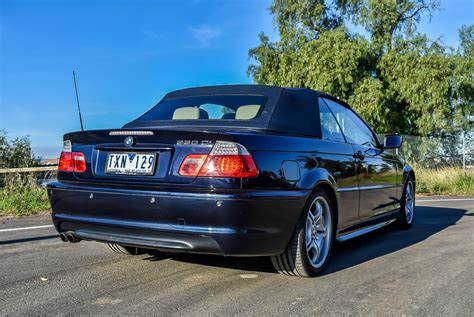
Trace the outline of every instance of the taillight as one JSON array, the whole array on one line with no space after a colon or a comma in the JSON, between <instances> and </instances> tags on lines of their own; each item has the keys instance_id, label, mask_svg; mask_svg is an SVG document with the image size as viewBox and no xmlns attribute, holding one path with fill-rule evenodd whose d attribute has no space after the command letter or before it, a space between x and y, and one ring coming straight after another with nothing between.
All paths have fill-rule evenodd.
<instances>
[{"instance_id":1,"label":"taillight","mask_svg":"<svg viewBox=\"0 0 474 317\"><path fill-rule=\"evenodd\" d=\"M85 172L86 170L86 162L84 154L80 152L72 152L73 159L74 165L74 172L81 173Z\"/></svg>"},{"instance_id":2,"label":"taillight","mask_svg":"<svg viewBox=\"0 0 474 317\"><path fill-rule=\"evenodd\" d=\"M70 152L61 152L58 168L58 171L69 172L73 172L74 168L72 157L72 153Z\"/></svg>"},{"instance_id":3,"label":"taillight","mask_svg":"<svg viewBox=\"0 0 474 317\"><path fill-rule=\"evenodd\" d=\"M184 176L197 176L202 167L206 160L208 155L206 154L192 154L187 156L186 156L181 165L179 171L179 175Z\"/></svg>"},{"instance_id":4,"label":"taillight","mask_svg":"<svg viewBox=\"0 0 474 317\"><path fill-rule=\"evenodd\" d=\"M71 145L70 141L65 141L64 144L63 150L61 153L58 167L58 171L67 172L71 172L82 173L86 171L86 164L85 155L81 152L71 152Z\"/></svg>"},{"instance_id":5,"label":"taillight","mask_svg":"<svg viewBox=\"0 0 474 317\"><path fill-rule=\"evenodd\" d=\"M242 145L231 142L217 141L210 154L191 154L185 157L179 169L179 175L184 176L214 177L235 178L248 178L258 176L258 170L252 157Z\"/></svg>"}]
</instances>

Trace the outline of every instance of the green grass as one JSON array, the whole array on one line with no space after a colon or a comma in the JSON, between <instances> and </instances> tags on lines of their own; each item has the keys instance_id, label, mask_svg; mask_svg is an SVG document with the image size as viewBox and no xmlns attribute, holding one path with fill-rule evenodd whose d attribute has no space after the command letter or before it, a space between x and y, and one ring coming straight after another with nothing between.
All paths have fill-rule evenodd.
<instances>
[{"instance_id":1,"label":"green grass","mask_svg":"<svg viewBox=\"0 0 474 317\"><path fill-rule=\"evenodd\" d=\"M458 168L427 169L419 169L415 168L416 182L416 189L417 193L432 195L474 195L474 171L468 171L465 175L462 169Z\"/></svg>"},{"instance_id":2,"label":"green grass","mask_svg":"<svg viewBox=\"0 0 474 317\"><path fill-rule=\"evenodd\" d=\"M32 187L9 187L0 189L0 216L23 216L35 214L50 209L46 191L45 189Z\"/></svg>"}]
</instances>

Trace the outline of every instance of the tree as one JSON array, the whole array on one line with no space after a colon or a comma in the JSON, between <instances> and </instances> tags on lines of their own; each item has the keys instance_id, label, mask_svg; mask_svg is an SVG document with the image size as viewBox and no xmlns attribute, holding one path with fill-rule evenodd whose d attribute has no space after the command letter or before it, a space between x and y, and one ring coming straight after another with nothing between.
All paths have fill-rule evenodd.
<instances>
[{"instance_id":1,"label":"tree","mask_svg":"<svg viewBox=\"0 0 474 317\"><path fill-rule=\"evenodd\" d=\"M16 168L37 166L39 159L33 152L31 146L31 142L27 136L19 138L16 138L11 141L8 141L7 134L4 130L0 130L0 168Z\"/></svg>"},{"instance_id":2,"label":"tree","mask_svg":"<svg viewBox=\"0 0 474 317\"><path fill-rule=\"evenodd\" d=\"M457 50L444 47L440 42L417 32L417 26L423 15L431 15L440 7L435 0L336 0L332 2L321 0L274 0L270 8L279 36L278 42L270 42L266 34L260 33L260 45L249 50L249 56L253 61L246 70L256 83L295 87L305 87L323 91L335 95L351 104L379 133L394 132L405 134L424 135L450 133L472 129L472 124L468 120L474 104L474 85L473 26L463 27L460 31L461 44ZM364 36L348 30L349 23L361 26L368 33Z\"/></svg>"}]
</instances>

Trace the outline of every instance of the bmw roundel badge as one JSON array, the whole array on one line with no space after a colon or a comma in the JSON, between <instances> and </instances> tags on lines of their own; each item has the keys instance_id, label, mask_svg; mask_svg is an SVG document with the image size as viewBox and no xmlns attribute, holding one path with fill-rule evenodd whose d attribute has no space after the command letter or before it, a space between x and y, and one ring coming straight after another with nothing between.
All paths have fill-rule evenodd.
<instances>
[{"instance_id":1,"label":"bmw roundel badge","mask_svg":"<svg viewBox=\"0 0 474 317\"><path fill-rule=\"evenodd\" d=\"M124 141L124 144L127 146L132 146L134 145L136 141L134 137L132 136L127 136Z\"/></svg>"}]
</instances>

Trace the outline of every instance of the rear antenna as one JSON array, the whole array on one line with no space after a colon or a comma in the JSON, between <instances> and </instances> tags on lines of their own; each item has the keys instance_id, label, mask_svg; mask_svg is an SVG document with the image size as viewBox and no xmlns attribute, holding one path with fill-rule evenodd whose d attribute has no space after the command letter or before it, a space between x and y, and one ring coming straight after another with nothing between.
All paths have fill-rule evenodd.
<instances>
[{"instance_id":1,"label":"rear antenna","mask_svg":"<svg viewBox=\"0 0 474 317\"><path fill-rule=\"evenodd\" d=\"M72 71L73 75L74 84L75 88L75 91L77 103L79 117L81 129L81 131L84 131L82 116L81 112L79 99L77 87L76 80L75 72L74 70Z\"/></svg>"}]
</instances>

